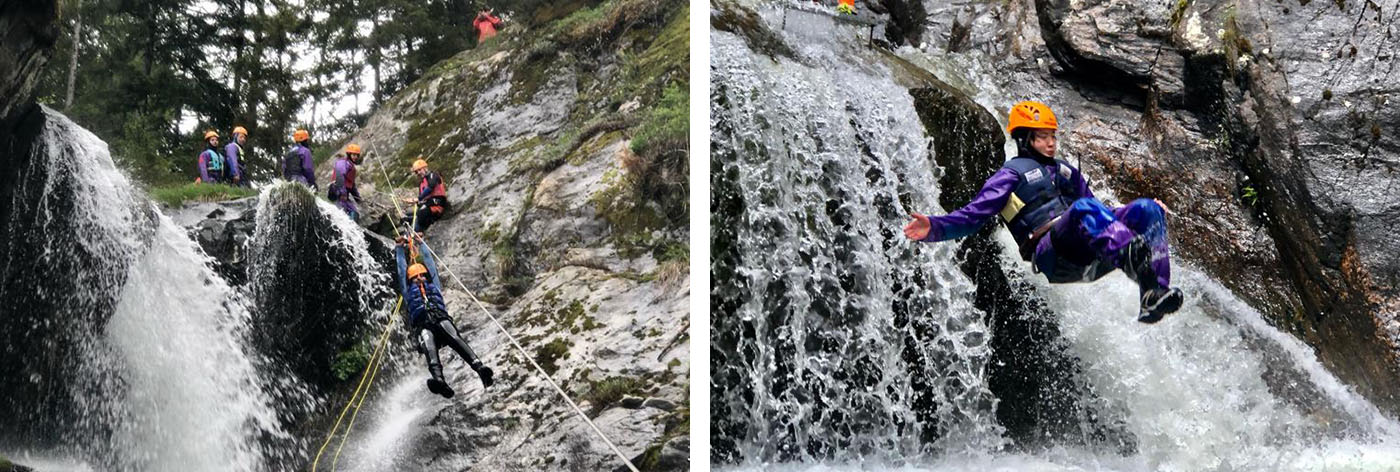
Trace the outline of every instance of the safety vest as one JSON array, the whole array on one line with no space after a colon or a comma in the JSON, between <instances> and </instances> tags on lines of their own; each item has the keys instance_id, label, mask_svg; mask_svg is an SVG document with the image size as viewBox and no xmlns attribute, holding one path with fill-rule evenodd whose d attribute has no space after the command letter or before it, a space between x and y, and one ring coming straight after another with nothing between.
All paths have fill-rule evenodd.
<instances>
[{"instance_id":1,"label":"safety vest","mask_svg":"<svg viewBox=\"0 0 1400 472\"><path fill-rule=\"evenodd\" d=\"M294 145L284 157L284 178L291 179L304 175L303 160L299 145Z\"/></svg>"},{"instance_id":2,"label":"safety vest","mask_svg":"<svg viewBox=\"0 0 1400 472\"><path fill-rule=\"evenodd\" d=\"M205 165L212 178L221 178L224 170L224 157L214 149L206 149L203 153L205 156ZM214 176L218 173L218 177Z\"/></svg>"},{"instance_id":3,"label":"safety vest","mask_svg":"<svg viewBox=\"0 0 1400 472\"><path fill-rule=\"evenodd\" d=\"M1005 163L1003 167L1014 171L1018 176L1018 184L999 214L1003 222L1011 232L1016 242L1022 249L1022 254L1026 254L1026 246L1035 230L1041 227L1066 211L1079 196L1078 191L1071 181L1072 169L1068 163L1060 160L1055 161L1058 172L1048 175L1047 169L1037 160L1026 157L1016 157Z\"/></svg>"},{"instance_id":4,"label":"safety vest","mask_svg":"<svg viewBox=\"0 0 1400 472\"><path fill-rule=\"evenodd\" d=\"M420 182L419 189L419 196L428 188L430 179L438 181L432 189L425 203L431 206L436 206L447 207L447 193L444 182L439 175L433 172L428 172Z\"/></svg>"}]
</instances>

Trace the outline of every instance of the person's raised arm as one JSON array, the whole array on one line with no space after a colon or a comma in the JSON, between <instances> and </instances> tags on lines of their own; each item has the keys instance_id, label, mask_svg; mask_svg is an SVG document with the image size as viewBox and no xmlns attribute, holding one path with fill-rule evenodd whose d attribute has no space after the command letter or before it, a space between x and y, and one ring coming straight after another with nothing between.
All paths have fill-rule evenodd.
<instances>
[{"instance_id":1,"label":"person's raised arm","mask_svg":"<svg viewBox=\"0 0 1400 472\"><path fill-rule=\"evenodd\" d=\"M407 282L406 278L407 264L407 257L405 251L405 247L401 244L397 244L395 250L397 273L397 280L399 284L401 294L407 293Z\"/></svg>"},{"instance_id":2,"label":"person's raised arm","mask_svg":"<svg viewBox=\"0 0 1400 472\"><path fill-rule=\"evenodd\" d=\"M418 241L420 254L423 259L423 263L428 270L432 282L442 288L441 279L438 270L436 262L426 245L420 238Z\"/></svg>"}]
</instances>

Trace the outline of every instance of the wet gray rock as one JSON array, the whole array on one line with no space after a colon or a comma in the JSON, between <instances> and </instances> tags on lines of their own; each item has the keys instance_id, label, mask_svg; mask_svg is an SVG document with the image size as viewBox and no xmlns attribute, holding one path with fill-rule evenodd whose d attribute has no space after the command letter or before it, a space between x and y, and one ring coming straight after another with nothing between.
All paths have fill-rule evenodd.
<instances>
[{"instance_id":1,"label":"wet gray rock","mask_svg":"<svg viewBox=\"0 0 1400 472\"><path fill-rule=\"evenodd\" d=\"M256 228L256 212L257 196L220 203L205 202L189 204L177 209L172 209L169 215L176 224L188 228L190 235L213 260L213 267L217 273L231 284L236 286L246 284L248 268L248 243Z\"/></svg>"},{"instance_id":2,"label":"wet gray rock","mask_svg":"<svg viewBox=\"0 0 1400 472\"><path fill-rule=\"evenodd\" d=\"M25 0L21 1L7 1L0 5L0 118L5 118L13 112L26 108L30 101L32 88L49 57L58 36L58 1Z\"/></svg>"}]
</instances>

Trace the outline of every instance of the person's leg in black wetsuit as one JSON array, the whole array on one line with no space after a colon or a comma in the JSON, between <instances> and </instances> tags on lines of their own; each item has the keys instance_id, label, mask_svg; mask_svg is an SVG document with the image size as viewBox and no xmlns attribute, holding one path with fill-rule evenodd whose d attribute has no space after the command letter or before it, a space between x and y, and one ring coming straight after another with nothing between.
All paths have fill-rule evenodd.
<instances>
[{"instance_id":1,"label":"person's leg in black wetsuit","mask_svg":"<svg viewBox=\"0 0 1400 472\"><path fill-rule=\"evenodd\" d=\"M469 346L460 336L455 326L450 319L440 319L438 323L438 330L444 341L464 359L468 364L479 376L484 386L490 387L493 383L493 371L482 363Z\"/></svg>"},{"instance_id":2,"label":"person's leg in black wetsuit","mask_svg":"<svg viewBox=\"0 0 1400 472\"><path fill-rule=\"evenodd\" d=\"M455 393L443 377L442 366L438 352L439 345L436 330L432 325L421 325L418 331L418 337L426 358L430 375L427 384L430 391L446 398L452 398Z\"/></svg>"}]
</instances>

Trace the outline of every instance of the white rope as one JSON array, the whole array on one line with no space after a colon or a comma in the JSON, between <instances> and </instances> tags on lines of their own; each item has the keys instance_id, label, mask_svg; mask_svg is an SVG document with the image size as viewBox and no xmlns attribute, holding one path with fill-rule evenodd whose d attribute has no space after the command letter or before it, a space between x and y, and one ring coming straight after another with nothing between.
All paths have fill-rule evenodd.
<instances>
[{"instance_id":1,"label":"white rope","mask_svg":"<svg viewBox=\"0 0 1400 472\"><path fill-rule=\"evenodd\" d=\"M632 463L598 427L588 417L581 409L548 374L539 366L525 349L519 344L515 338L484 306L464 284L456 274L442 262L443 260L420 238L419 240L434 258L437 265L447 271L472 300L506 336L514 347L519 350L526 360L542 375L561 397L565 399L582 420L589 425L595 432L623 462L632 472L640 472Z\"/></svg>"}]
</instances>

